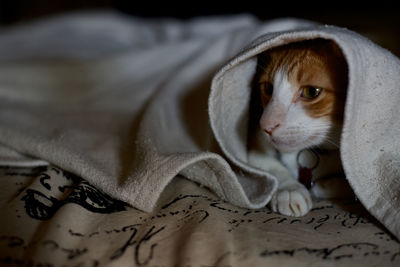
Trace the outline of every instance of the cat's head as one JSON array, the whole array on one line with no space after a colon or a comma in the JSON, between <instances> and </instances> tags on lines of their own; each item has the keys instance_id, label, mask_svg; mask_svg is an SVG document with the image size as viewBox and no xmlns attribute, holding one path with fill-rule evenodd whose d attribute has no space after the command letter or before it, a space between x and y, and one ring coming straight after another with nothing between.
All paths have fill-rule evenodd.
<instances>
[{"instance_id":1,"label":"cat's head","mask_svg":"<svg viewBox=\"0 0 400 267\"><path fill-rule=\"evenodd\" d=\"M263 112L259 122L261 128L274 146L279 150L283 152L295 151L312 146L338 146L339 144L347 84L347 64L340 50L334 42L322 39L316 39L291 44L272 49L260 55L258 59L259 70L260 70L257 82L263 108Z\"/></svg>"}]
</instances>

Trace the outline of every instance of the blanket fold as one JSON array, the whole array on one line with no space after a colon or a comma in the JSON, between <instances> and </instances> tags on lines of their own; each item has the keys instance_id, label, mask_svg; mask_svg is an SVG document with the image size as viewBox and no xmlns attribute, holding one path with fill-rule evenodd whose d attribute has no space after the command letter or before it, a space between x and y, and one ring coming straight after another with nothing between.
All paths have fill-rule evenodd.
<instances>
[{"instance_id":1,"label":"blanket fold","mask_svg":"<svg viewBox=\"0 0 400 267\"><path fill-rule=\"evenodd\" d=\"M400 172L400 121L397 117L400 111L398 103L400 96L399 84L400 80L400 66L398 58L386 50L381 48L362 36L348 30L331 26L318 26L309 29L267 34L254 41L251 45L224 67L214 78L210 98L210 112L211 124L216 137L226 156L243 169L253 172L247 161L246 139L247 120L250 101L250 83L255 71L256 55L271 48L288 43L318 38L330 39L336 42L342 50L347 62L349 71L349 80L347 97L345 109L345 119L341 142L341 157L344 167L346 176L357 196L364 206L399 238L400 232L399 200L400 186L398 179ZM242 132L234 136L225 134L236 130L240 128ZM238 109L232 107L232 103L237 103ZM226 102L230 103L228 112L226 106ZM224 122L217 119L224 116ZM229 100L233 97L235 101Z\"/></svg>"},{"instance_id":2,"label":"blanket fold","mask_svg":"<svg viewBox=\"0 0 400 267\"><path fill-rule=\"evenodd\" d=\"M398 237L400 236L399 196L399 120L395 118L398 111L400 69L398 59L388 52L355 33L345 29L317 24L301 20L287 19L261 23L249 16L192 21L187 23L172 21L157 22L123 18L108 14L80 14L7 31L0 35L0 47L6 47L8 52L0 52L0 145L0 158L4 160L12 148L15 163L18 153L40 159L30 165L42 165L48 162L82 177L112 196L125 201L142 210L151 211L164 188L178 173L209 188L222 198L241 207L258 208L267 204L277 187L277 180L267 172L254 168L247 163L247 128L250 97L250 83L255 71L257 54L276 46L307 39L324 38L334 40L343 51L349 67L349 84L342 144L342 158L348 180L364 206ZM22 38L42 41L21 43ZM75 38L64 37L66 29L70 32ZM24 155L25 164L31 160ZM103 33L102 29L108 29L109 34Z\"/></svg>"}]
</instances>

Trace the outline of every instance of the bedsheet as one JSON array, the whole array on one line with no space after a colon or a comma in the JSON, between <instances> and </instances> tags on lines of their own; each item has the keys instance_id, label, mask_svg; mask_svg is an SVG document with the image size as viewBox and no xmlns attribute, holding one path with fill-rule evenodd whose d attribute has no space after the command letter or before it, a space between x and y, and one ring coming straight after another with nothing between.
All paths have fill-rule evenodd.
<instances>
[{"instance_id":1,"label":"bedsheet","mask_svg":"<svg viewBox=\"0 0 400 267\"><path fill-rule=\"evenodd\" d=\"M0 167L0 266L7 266L283 266L400 266L400 244L356 201L315 201L314 207L308 215L298 218L289 217L274 213L267 208L253 210L236 207L220 199L209 190L181 177L175 178L162 194L154 211L149 214L131 207L126 203L112 198L78 177L53 166L36 168Z\"/></svg>"}]
</instances>

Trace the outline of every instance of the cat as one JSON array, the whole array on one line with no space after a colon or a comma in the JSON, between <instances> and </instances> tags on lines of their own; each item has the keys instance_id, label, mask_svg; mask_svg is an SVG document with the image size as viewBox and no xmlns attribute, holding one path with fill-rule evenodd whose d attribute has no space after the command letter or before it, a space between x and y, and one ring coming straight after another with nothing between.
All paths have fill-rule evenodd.
<instances>
[{"instance_id":1,"label":"cat","mask_svg":"<svg viewBox=\"0 0 400 267\"><path fill-rule=\"evenodd\" d=\"M312 207L312 200L309 189L317 198L347 197L352 195L352 191L344 178L344 172L341 164L339 147L341 130L343 124L348 74L346 61L340 49L333 41L322 39L314 39L276 47L260 54L257 59L257 68L255 77L250 114L260 114L253 117L257 122L251 131L249 143L249 163L255 167L266 170L277 178L279 184L278 189L270 201L270 206L273 211L290 216L304 216Z\"/></svg>"}]
</instances>

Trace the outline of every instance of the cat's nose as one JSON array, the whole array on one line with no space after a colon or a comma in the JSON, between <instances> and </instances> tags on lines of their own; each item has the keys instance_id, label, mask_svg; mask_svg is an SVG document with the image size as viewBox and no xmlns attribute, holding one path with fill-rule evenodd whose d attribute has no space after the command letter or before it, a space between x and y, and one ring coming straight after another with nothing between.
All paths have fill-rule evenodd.
<instances>
[{"instance_id":1,"label":"cat's nose","mask_svg":"<svg viewBox=\"0 0 400 267\"><path fill-rule=\"evenodd\" d=\"M278 124L275 125L270 127L267 127L263 129L264 131L265 132L271 136L274 130L280 126L279 122Z\"/></svg>"}]
</instances>

